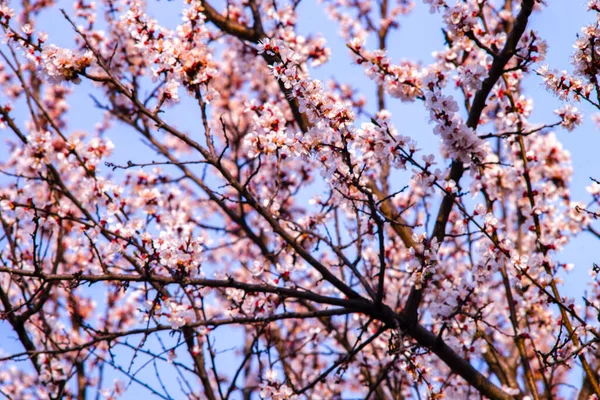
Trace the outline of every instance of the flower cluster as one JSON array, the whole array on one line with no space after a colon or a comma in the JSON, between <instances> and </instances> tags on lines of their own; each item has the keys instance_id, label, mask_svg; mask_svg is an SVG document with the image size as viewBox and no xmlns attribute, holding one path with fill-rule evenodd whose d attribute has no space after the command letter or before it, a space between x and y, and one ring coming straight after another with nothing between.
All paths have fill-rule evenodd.
<instances>
[{"instance_id":1,"label":"flower cluster","mask_svg":"<svg viewBox=\"0 0 600 400\"><path fill-rule=\"evenodd\" d=\"M183 22L174 32L160 26L156 20L149 17L144 11L141 3L133 2L122 20L127 27L138 51L153 65L152 70L153 80L163 76L165 83L164 98L172 102L179 102L178 88L182 84L192 91L201 86L206 87L216 73L215 65L212 59L212 55L207 46L200 44L210 35L204 24L203 5L198 1L192 1L189 8L184 9L182 18ZM209 97L215 96L211 91Z\"/></svg>"},{"instance_id":2,"label":"flower cluster","mask_svg":"<svg viewBox=\"0 0 600 400\"><path fill-rule=\"evenodd\" d=\"M457 36L463 35L476 29L481 30L477 25L479 10L476 9L476 5L471 2L457 2L456 5L445 8L443 16L444 21L450 29L450 33Z\"/></svg>"},{"instance_id":3,"label":"flower cluster","mask_svg":"<svg viewBox=\"0 0 600 400\"><path fill-rule=\"evenodd\" d=\"M585 83L583 79L569 75L567 71L550 70L547 66L543 66L538 69L538 73L542 78L547 89L558 96L561 100L565 100L571 97L578 102L582 97L588 99L593 91L593 84L589 83Z\"/></svg>"},{"instance_id":4,"label":"flower cluster","mask_svg":"<svg viewBox=\"0 0 600 400\"><path fill-rule=\"evenodd\" d=\"M468 127L458 114L458 105L452 96L447 96L441 92L446 83L447 79L443 72L433 69L423 82L423 87L425 99L425 105L430 113L430 120L435 123L434 133L441 136L444 146L451 158L460 160L466 163L473 161L481 161L486 157L487 151L485 147L485 143L476 135L472 128Z\"/></svg>"},{"instance_id":5,"label":"flower cluster","mask_svg":"<svg viewBox=\"0 0 600 400\"><path fill-rule=\"evenodd\" d=\"M40 68L46 79L53 83L59 83L63 81L77 83L81 82L80 74L84 72L94 61L93 53L89 50L79 55L71 50L62 48L52 45L48 45L44 47L40 57Z\"/></svg>"},{"instance_id":6,"label":"flower cluster","mask_svg":"<svg viewBox=\"0 0 600 400\"><path fill-rule=\"evenodd\" d=\"M383 86L392 97L401 99L403 101L411 102L422 95L422 72L418 69L416 64L406 61L399 64L393 64L383 51L377 50L370 52L363 47L363 41L355 38L347 45L355 56L358 64L364 64L365 71L367 76Z\"/></svg>"},{"instance_id":7,"label":"flower cluster","mask_svg":"<svg viewBox=\"0 0 600 400\"><path fill-rule=\"evenodd\" d=\"M561 126L562 126L569 131L573 131L577 126L581 125L582 121L582 115L580 111L575 107L568 104L559 109L555 110L555 114L557 114L561 119Z\"/></svg>"},{"instance_id":8,"label":"flower cluster","mask_svg":"<svg viewBox=\"0 0 600 400\"><path fill-rule=\"evenodd\" d=\"M299 398L290 387L284 384L281 384L277 379L277 371L272 369L268 369L265 375L265 379L260 385L261 390L260 395L263 399L268 400L295 400Z\"/></svg>"}]
</instances>

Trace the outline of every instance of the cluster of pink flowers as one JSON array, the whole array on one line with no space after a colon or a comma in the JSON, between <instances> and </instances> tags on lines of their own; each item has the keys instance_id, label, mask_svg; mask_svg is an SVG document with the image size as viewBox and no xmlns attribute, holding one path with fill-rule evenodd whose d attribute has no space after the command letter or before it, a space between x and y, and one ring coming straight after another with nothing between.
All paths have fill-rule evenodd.
<instances>
[{"instance_id":1,"label":"cluster of pink flowers","mask_svg":"<svg viewBox=\"0 0 600 400\"><path fill-rule=\"evenodd\" d=\"M447 83L447 79L443 72L438 70L432 70L423 81L423 88L425 99L425 107L430 111L430 118L436 125L433 132L440 135L450 157L467 163L474 159L477 162L485 158L487 151L485 147L485 143L476 135L472 128L467 126L458 113L459 108L457 103L452 96L443 95L442 90Z\"/></svg>"},{"instance_id":2,"label":"cluster of pink flowers","mask_svg":"<svg viewBox=\"0 0 600 400\"><path fill-rule=\"evenodd\" d=\"M572 98L578 102L582 97L588 99L593 91L593 85L590 83L585 83L583 79L569 75L567 71L550 70L547 66L544 65L538 69L538 73L542 76L545 85L551 92L556 93L561 100Z\"/></svg>"},{"instance_id":3,"label":"cluster of pink flowers","mask_svg":"<svg viewBox=\"0 0 600 400\"><path fill-rule=\"evenodd\" d=\"M418 69L416 64L408 61L405 61L399 64L393 64L382 50L367 51L364 47L364 41L356 36L348 45L350 49L356 56L356 62L359 64L364 64L366 75L377 83L383 85L386 91L393 97L401 99L403 101L414 101L417 97L422 96L422 78L423 72Z\"/></svg>"},{"instance_id":4,"label":"cluster of pink flowers","mask_svg":"<svg viewBox=\"0 0 600 400\"><path fill-rule=\"evenodd\" d=\"M555 114L557 114L561 119L561 126L562 126L569 131L573 131L576 127L582 123L582 115L580 111L575 107L569 104L565 104L562 108L555 110Z\"/></svg>"},{"instance_id":5,"label":"cluster of pink flowers","mask_svg":"<svg viewBox=\"0 0 600 400\"><path fill-rule=\"evenodd\" d=\"M210 49L202 44L210 35L204 23L203 7L200 1L192 1L189 8L183 9L182 24L177 27L175 33L159 25L158 21L149 17L145 12L142 3L132 2L122 21L127 28L131 37L140 56L146 59L151 65L153 79L164 79L165 84L164 93L165 99L177 103L179 99L178 87L182 84L192 91L197 87L202 86L205 90L208 83L216 73ZM207 96L212 97L215 93L211 93Z\"/></svg>"},{"instance_id":6,"label":"cluster of pink flowers","mask_svg":"<svg viewBox=\"0 0 600 400\"><path fill-rule=\"evenodd\" d=\"M268 400L295 400L299 398L290 387L284 384L281 384L277 379L277 371L272 369L268 369L265 374L265 379L260 385L261 390L260 395L263 399Z\"/></svg>"},{"instance_id":7,"label":"cluster of pink flowers","mask_svg":"<svg viewBox=\"0 0 600 400\"><path fill-rule=\"evenodd\" d=\"M93 53L89 50L80 55L75 54L72 50L57 47L51 44L45 46L40 56L40 68L48 81L54 83L59 83L63 81L77 83L81 83L80 73L84 72L94 61Z\"/></svg>"},{"instance_id":8,"label":"cluster of pink flowers","mask_svg":"<svg viewBox=\"0 0 600 400\"><path fill-rule=\"evenodd\" d=\"M453 6L445 7L443 15L444 21L449 28L452 35L461 36L466 33L476 31L483 32L482 26L478 26L478 19L479 11L473 2L458 2Z\"/></svg>"}]
</instances>

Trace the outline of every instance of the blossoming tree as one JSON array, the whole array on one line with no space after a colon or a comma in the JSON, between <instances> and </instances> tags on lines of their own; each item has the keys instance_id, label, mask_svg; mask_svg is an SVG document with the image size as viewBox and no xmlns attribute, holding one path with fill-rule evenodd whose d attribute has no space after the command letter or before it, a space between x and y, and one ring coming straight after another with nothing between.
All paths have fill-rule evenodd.
<instances>
[{"instance_id":1,"label":"blossoming tree","mask_svg":"<svg viewBox=\"0 0 600 400\"><path fill-rule=\"evenodd\" d=\"M136 387L158 398L224 399L463 398L517 399L600 398L600 351L598 266L592 269L587 296L580 306L565 294L561 279L571 268L559 259L564 246L586 231L600 237L592 222L599 217L600 181L588 187L592 198L573 199L570 194L571 158L551 129L575 129L583 119L573 104L600 110L600 25L586 26L575 44L572 75L542 64L547 43L528 26L533 18L544 18L544 3L533 0L424 0L425 5L405 0L324 1L320 6L338 23L351 60L362 67L378 96L369 104L344 82L324 83L311 77L313 67L329 62L330 52L323 37L298 34L297 12L300 0L228 0L225 4L201 0L166 4L182 11L179 25L171 30L149 15L143 0L78 0L55 21L74 35L73 47L61 48L35 26L56 5L50 0L0 1L0 19L4 40L0 48L0 132L8 141L0 164L0 312L3 351L0 355L0 395L11 399L114 398ZM441 15L445 46L438 49L431 65L388 58L389 35L416 5ZM430 115L430 133L440 139L439 155L423 154L416 139L395 125L394 110L415 102ZM531 123L532 101L521 88L525 77L544 84L565 103L550 122ZM103 117L85 133L68 127L69 98L88 89ZM143 141L125 164L111 160L110 131L137 135ZM185 101L201 123L190 130L179 128L172 114ZM587 10L600 16L600 0L590 0Z\"/></svg>"}]
</instances>

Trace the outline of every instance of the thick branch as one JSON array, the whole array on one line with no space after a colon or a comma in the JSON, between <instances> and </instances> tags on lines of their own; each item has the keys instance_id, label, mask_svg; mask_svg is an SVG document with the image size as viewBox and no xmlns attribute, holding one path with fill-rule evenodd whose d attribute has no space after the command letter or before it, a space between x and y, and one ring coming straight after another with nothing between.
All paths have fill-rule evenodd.
<instances>
[{"instance_id":1,"label":"thick branch","mask_svg":"<svg viewBox=\"0 0 600 400\"><path fill-rule=\"evenodd\" d=\"M503 74L505 67L514 54L519 41L525 30L535 2L534 0L523 0L521 8L512 29L502 50L497 57L495 57L488 76L482 84L482 86L476 93L471 106L467 122L467 126L475 130L478 125L481 114L486 105L487 98L493 87ZM454 202L454 193L447 193L442 200L437 216L432 235L432 239L436 239L439 244L444 240L446 225L450 215ZM404 308L404 313L409 320L416 321L419 307L422 299L422 290L413 287L410 293ZM453 160L450 172L448 179L453 181L458 185L465 171L463 163L458 160Z\"/></svg>"}]
</instances>

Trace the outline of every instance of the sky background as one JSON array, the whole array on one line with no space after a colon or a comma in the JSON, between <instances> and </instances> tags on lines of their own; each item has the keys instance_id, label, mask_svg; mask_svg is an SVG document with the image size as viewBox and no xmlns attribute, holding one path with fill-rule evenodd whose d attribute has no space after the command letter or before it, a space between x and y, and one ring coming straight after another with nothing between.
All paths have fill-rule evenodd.
<instances>
[{"instance_id":1,"label":"sky background","mask_svg":"<svg viewBox=\"0 0 600 400\"><path fill-rule=\"evenodd\" d=\"M303 0L299 8L299 32L305 35L320 33L325 37L332 51L330 63L311 70L311 76L324 80L334 78L341 83L350 83L368 98L367 110L375 110L375 86L364 74L362 67L352 63L344 41L339 38L337 24L329 20L322 5L313 0ZM530 27L536 30L548 43L548 53L545 62L552 68L571 70L570 57L576 37L582 26L593 21L594 15L585 12L585 0L566 1L548 0L546 9L532 16ZM443 49L440 15L429 13L429 7L418 0L415 9L408 17L399 17L400 29L393 32L388 40L389 55L394 63L404 59L419 60L426 64L433 62L432 51ZM600 134L590 118L594 110L579 104L585 113L585 124L573 132L557 129L557 137L571 153L574 172L571 188L573 199L587 202L590 198L585 189L590 183L590 176L600 177L600 163L598 153L600 146ZM433 126L428 124L428 116L421 103L405 104L388 97L387 106L393 114L393 120L400 134L414 137L425 153L439 154L439 137L432 135ZM600 262L598 255L598 240L583 232L577 240L571 243L559 257L560 261L574 263L576 268L566 279L563 292L580 300L589 279L588 272L594 262ZM87 93L95 91L91 85L85 82L75 87L70 103L69 132L80 130L91 132L102 116ZM140 142L139 135L116 124L107 134L116 146L110 161L123 164L130 160L134 162L147 162L158 158ZM533 76L524 83L524 95L534 98L534 110L530 122L539 123L558 120L553 111L562 103L543 88L539 77ZM72 15L72 2L61 1L56 9L45 13L37 28L50 34L49 42L64 46L72 45L73 32L58 10L60 6ZM201 120L196 107L181 92L182 104L169 111L167 120L185 131L194 131ZM173 28L180 22L182 1L148 0L149 14L156 17L165 27ZM0 351L14 352L17 339L5 323L0 322ZM226 350L241 337L233 330L222 329L215 343L217 349ZM134 384L123 398L132 399L149 392ZM17 121L23 122L27 113L17 105L14 114ZM221 359L225 371L229 370L226 364L231 362L231 355ZM151 368L140 377L153 378L154 372ZM0 130L0 143L11 132ZM5 159L6 147L0 147L0 159ZM93 289L101 296L102 286ZM369 41L367 47L373 48L374 41ZM175 379L166 374L165 379Z\"/></svg>"}]
</instances>

